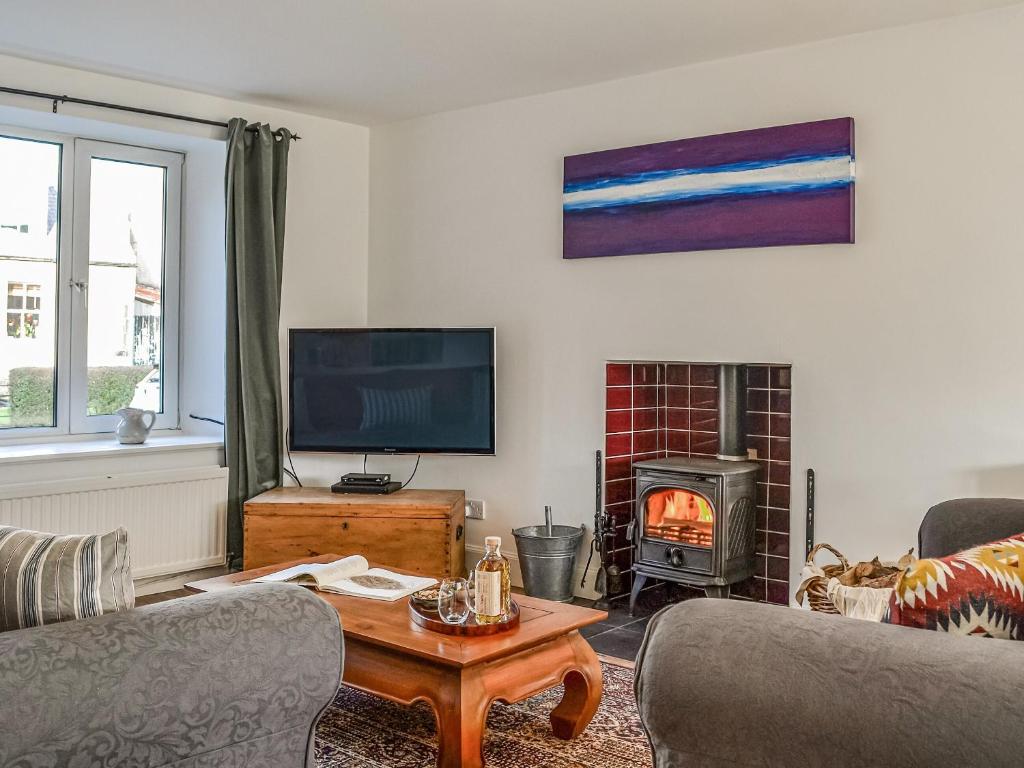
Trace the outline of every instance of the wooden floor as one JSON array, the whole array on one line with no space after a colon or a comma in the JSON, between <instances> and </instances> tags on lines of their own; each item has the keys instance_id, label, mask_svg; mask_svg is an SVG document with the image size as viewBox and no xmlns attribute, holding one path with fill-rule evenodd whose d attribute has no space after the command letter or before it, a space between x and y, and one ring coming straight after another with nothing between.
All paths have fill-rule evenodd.
<instances>
[{"instance_id":1,"label":"wooden floor","mask_svg":"<svg viewBox=\"0 0 1024 768\"><path fill-rule=\"evenodd\" d=\"M196 594L185 589L178 589L169 591L136 597L135 606L140 606L149 605L162 602L173 599L190 596Z\"/></svg>"}]
</instances>

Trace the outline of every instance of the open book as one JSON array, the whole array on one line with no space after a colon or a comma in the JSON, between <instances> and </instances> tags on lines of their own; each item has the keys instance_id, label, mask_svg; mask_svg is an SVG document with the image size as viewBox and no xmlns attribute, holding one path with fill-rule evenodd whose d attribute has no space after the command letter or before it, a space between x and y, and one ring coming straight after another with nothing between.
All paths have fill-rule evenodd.
<instances>
[{"instance_id":1,"label":"open book","mask_svg":"<svg viewBox=\"0 0 1024 768\"><path fill-rule=\"evenodd\" d=\"M394 601L437 583L435 579L396 573L380 568L370 568L367 559L355 554L330 563L318 564L302 564L254 579L255 582L286 582L315 587L321 591L387 601Z\"/></svg>"}]
</instances>

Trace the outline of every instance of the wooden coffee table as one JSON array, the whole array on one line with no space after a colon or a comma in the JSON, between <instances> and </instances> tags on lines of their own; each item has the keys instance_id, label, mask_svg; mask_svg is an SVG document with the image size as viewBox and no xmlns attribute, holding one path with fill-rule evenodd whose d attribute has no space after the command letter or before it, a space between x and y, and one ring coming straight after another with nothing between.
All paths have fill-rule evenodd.
<instances>
[{"instance_id":1,"label":"wooden coffee table","mask_svg":"<svg viewBox=\"0 0 1024 768\"><path fill-rule=\"evenodd\" d=\"M444 635L415 626L408 615L408 598L390 602L316 593L338 610L343 629L345 648L343 683L404 705L422 700L430 703L436 714L439 739L438 765L444 768L470 768L483 765L482 742L488 710L493 700L514 703L563 683L566 692L549 717L555 737L571 740L586 728L599 706L602 689L602 674L597 655L577 630L607 618L606 612L519 595L514 596L521 609L521 626L509 632L483 637L464 637ZM324 555L190 583L185 586L193 591L210 592L249 583L252 579L303 562L332 562L338 555Z\"/></svg>"}]
</instances>

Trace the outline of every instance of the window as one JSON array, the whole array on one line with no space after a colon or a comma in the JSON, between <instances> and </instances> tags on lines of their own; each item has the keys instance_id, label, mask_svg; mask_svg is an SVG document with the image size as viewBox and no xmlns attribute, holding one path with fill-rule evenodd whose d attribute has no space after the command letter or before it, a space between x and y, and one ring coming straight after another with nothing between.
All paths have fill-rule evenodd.
<instances>
[{"instance_id":1,"label":"window","mask_svg":"<svg viewBox=\"0 0 1024 768\"><path fill-rule=\"evenodd\" d=\"M182 154L70 137L0 130L0 294L4 289L6 332L0 336L0 437L113 431L117 409L131 405L157 412L157 428L177 428L178 288Z\"/></svg>"}]
</instances>

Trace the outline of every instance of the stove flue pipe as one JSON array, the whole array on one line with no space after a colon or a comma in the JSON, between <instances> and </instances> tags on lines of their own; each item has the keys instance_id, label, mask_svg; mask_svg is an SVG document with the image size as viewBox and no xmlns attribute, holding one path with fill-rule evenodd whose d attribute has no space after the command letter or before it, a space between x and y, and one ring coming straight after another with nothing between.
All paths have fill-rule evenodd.
<instances>
[{"instance_id":1,"label":"stove flue pipe","mask_svg":"<svg viewBox=\"0 0 1024 768\"><path fill-rule=\"evenodd\" d=\"M744 364L719 364L718 390L719 452L716 457L723 460L738 461L747 460L746 431L747 372Z\"/></svg>"}]
</instances>

